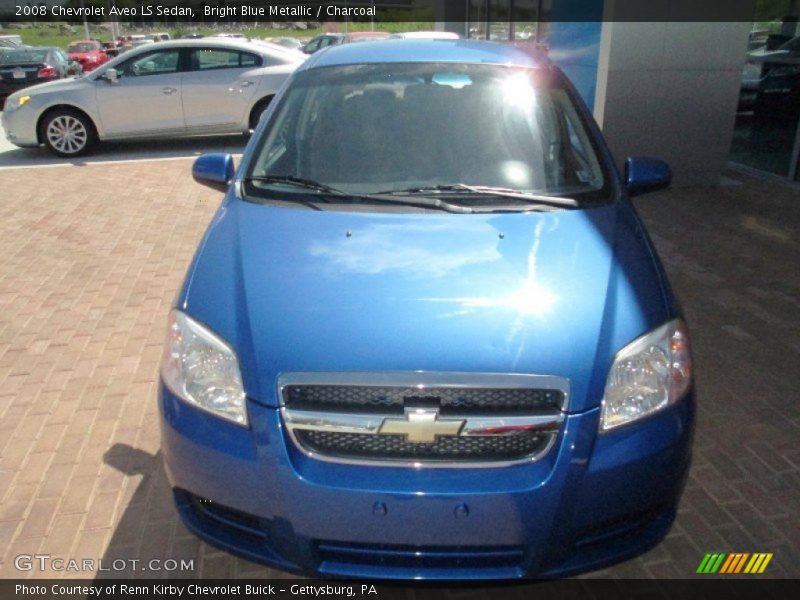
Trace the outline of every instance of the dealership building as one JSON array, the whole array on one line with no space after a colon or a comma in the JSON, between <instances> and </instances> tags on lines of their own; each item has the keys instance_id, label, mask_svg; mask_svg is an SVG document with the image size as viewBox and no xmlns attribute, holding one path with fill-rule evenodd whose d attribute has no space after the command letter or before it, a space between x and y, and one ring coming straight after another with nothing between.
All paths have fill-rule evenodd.
<instances>
[{"instance_id":1,"label":"dealership building","mask_svg":"<svg viewBox=\"0 0 800 600\"><path fill-rule=\"evenodd\" d=\"M544 49L550 58L566 72L594 113L618 162L631 154L661 157L672 165L677 185L717 184L730 161L790 179L799 179L800 44L789 59L794 60L794 81L782 82L782 91L796 94L789 98L789 109L757 111L742 102L749 52L755 57L775 49L799 36L800 0L776 2L778 12L766 25L757 23L756 0L729 0L721 11L694 0L466 0L461 2L439 0L436 11L437 28L454 31L465 37L503 41ZM754 95L758 92L758 73L751 77Z\"/></svg>"}]
</instances>

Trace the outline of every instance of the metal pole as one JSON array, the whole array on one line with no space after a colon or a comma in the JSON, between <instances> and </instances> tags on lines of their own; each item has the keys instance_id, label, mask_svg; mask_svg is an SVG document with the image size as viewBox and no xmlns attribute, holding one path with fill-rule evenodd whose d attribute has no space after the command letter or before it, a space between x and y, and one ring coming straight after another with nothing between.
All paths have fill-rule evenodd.
<instances>
[{"instance_id":1,"label":"metal pole","mask_svg":"<svg viewBox=\"0 0 800 600\"><path fill-rule=\"evenodd\" d=\"M115 21L111 20L109 23L110 30L110 34L112 41L115 41L117 36L116 32ZM109 12L110 14L111 10L110 10L114 5L113 0L108 0Z\"/></svg>"},{"instance_id":2,"label":"metal pole","mask_svg":"<svg viewBox=\"0 0 800 600\"><path fill-rule=\"evenodd\" d=\"M88 40L90 39L90 34L87 20L85 15L84 8L84 4L83 0L81 0L80 5L81 3L81 10L83 14L83 22L85 33L85 39Z\"/></svg>"},{"instance_id":3,"label":"metal pole","mask_svg":"<svg viewBox=\"0 0 800 600\"><path fill-rule=\"evenodd\" d=\"M509 41L515 41L516 31L514 16L514 8L515 0L510 0L509 3L508 21L509 25L509 31L508 33Z\"/></svg>"}]
</instances>

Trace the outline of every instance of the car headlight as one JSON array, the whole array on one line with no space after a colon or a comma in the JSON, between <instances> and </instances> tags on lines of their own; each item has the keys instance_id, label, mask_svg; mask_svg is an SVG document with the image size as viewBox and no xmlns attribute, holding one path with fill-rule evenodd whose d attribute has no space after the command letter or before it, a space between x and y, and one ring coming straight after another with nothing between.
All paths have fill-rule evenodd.
<instances>
[{"instance_id":1,"label":"car headlight","mask_svg":"<svg viewBox=\"0 0 800 600\"><path fill-rule=\"evenodd\" d=\"M692 366L687 328L681 319L675 319L628 344L616 355L609 372L602 403L600 426L601 431L606 431L635 421L650 415L679 400L691 386Z\"/></svg>"},{"instance_id":2,"label":"car headlight","mask_svg":"<svg viewBox=\"0 0 800 600\"><path fill-rule=\"evenodd\" d=\"M208 329L178 310L173 310L170 316L168 332L161 367L161 376L166 386L175 394L190 404L220 417L246 426L248 422L245 398L237 356L227 343Z\"/></svg>"}]
</instances>

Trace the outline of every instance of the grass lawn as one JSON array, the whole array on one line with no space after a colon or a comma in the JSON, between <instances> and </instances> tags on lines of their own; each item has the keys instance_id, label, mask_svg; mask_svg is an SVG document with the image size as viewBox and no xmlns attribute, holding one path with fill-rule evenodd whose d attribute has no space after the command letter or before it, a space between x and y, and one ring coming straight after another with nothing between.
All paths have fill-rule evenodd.
<instances>
[{"instance_id":1,"label":"grass lawn","mask_svg":"<svg viewBox=\"0 0 800 600\"><path fill-rule=\"evenodd\" d=\"M281 37L285 36L310 38L320 33L331 30L331 25L338 26L338 31L344 32L344 23L328 24L327 28L320 28L304 30L275 29L262 27L241 29L229 29L223 26L214 28L205 27L198 23L182 23L173 28L156 25L145 30L138 28L121 28L125 33L136 34L160 31L167 31L175 38L190 32L196 32L208 36L228 31L241 33L256 38ZM24 43L33 46L54 46L66 49L69 43L85 38L84 29L81 24L73 24L75 34L64 34L60 28L51 24L42 24L30 29L14 29L7 32L18 34L22 37ZM433 29L433 21L419 22L374 23L374 30L391 32L404 31L429 30ZM110 38L109 29L91 26L91 36L106 41ZM372 29L370 23L350 23L347 24L347 31L359 31Z\"/></svg>"}]
</instances>

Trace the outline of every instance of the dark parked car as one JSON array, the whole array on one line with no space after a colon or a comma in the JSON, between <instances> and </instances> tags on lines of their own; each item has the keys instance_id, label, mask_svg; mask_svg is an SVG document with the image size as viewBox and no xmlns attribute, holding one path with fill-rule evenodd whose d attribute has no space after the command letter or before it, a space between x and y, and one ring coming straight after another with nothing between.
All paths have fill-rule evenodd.
<instances>
[{"instance_id":1,"label":"dark parked car","mask_svg":"<svg viewBox=\"0 0 800 600\"><path fill-rule=\"evenodd\" d=\"M23 47L24 45L22 42L21 37L17 35L0 35L0 49L5 48L14 48Z\"/></svg>"},{"instance_id":2,"label":"dark parked car","mask_svg":"<svg viewBox=\"0 0 800 600\"><path fill-rule=\"evenodd\" d=\"M79 64L71 61L62 49L51 47L31 47L12 49L0 54L0 101L4 101L7 96L21 89L40 83L51 81L80 73L81 69Z\"/></svg>"},{"instance_id":3,"label":"dark parked car","mask_svg":"<svg viewBox=\"0 0 800 600\"><path fill-rule=\"evenodd\" d=\"M21 44L17 43L17 41L13 39L0 36L0 55L11 50L23 47L26 47Z\"/></svg>"},{"instance_id":4,"label":"dark parked car","mask_svg":"<svg viewBox=\"0 0 800 600\"><path fill-rule=\"evenodd\" d=\"M385 32L354 32L345 34L339 33L331 33L319 35L311 39L301 50L307 54L312 54L317 51L329 46L334 46L346 43L374 40L388 38L389 34Z\"/></svg>"},{"instance_id":5,"label":"dark parked car","mask_svg":"<svg viewBox=\"0 0 800 600\"><path fill-rule=\"evenodd\" d=\"M743 72L742 87L739 104L739 111L752 109L759 118L773 118L796 117L800 109L800 35L773 49L764 48L748 53L748 59Z\"/></svg>"}]
</instances>

